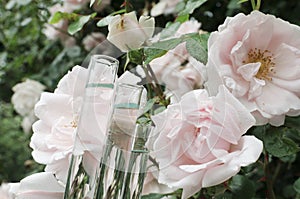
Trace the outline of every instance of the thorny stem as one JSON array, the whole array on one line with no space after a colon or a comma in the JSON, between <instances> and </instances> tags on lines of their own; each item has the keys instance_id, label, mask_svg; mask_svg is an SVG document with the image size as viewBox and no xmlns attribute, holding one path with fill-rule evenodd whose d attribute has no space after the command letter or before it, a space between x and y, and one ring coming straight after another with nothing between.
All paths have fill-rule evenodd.
<instances>
[{"instance_id":1,"label":"thorny stem","mask_svg":"<svg viewBox=\"0 0 300 199\"><path fill-rule=\"evenodd\" d=\"M56 30L61 33L69 36L73 36L71 35L66 31L64 31L64 30L53 25L48 23L48 25L49 25Z\"/></svg>"},{"instance_id":2,"label":"thorny stem","mask_svg":"<svg viewBox=\"0 0 300 199\"><path fill-rule=\"evenodd\" d=\"M153 157L149 155L149 159L148 157L149 161L151 161L158 169L159 166L157 162Z\"/></svg>"},{"instance_id":3,"label":"thorny stem","mask_svg":"<svg viewBox=\"0 0 300 199\"><path fill-rule=\"evenodd\" d=\"M273 181L275 181L275 180L278 176L280 172L281 168L281 164L282 165L280 161L279 161L276 167L273 177Z\"/></svg>"},{"instance_id":4,"label":"thorny stem","mask_svg":"<svg viewBox=\"0 0 300 199\"><path fill-rule=\"evenodd\" d=\"M265 150L264 163L264 169L266 182L267 188L267 195L269 199L276 199L275 194L273 188L273 181L271 176L270 175L268 155L268 154Z\"/></svg>"},{"instance_id":5,"label":"thorny stem","mask_svg":"<svg viewBox=\"0 0 300 199\"><path fill-rule=\"evenodd\" d=\"M126 13L129 13L131 10L131 5L129 1L130 0L125 0L124 5L125 3L125 7Z\"/></svg>"},{"instance_id":6,"label":"thorny stem","mask_svg":"<svg viewBox=\"0 0 300 199\"><path fill-rule=\"evenodd\" d=\"M157 90L157 94L162 101L163 103L164 101L164 97L163 90L162 92L160 85L159 87L159 83L150 65L149 64L145 65L147 66L147 70L149 71L152 78L155 84L154 86L155 86ZM164 105L166 105L165 103Z\"/></svg>"},{"instance_id":7,"label":"thorny stem","mask_svg":"<svg viewBox=\"0 0 300 199\"><path fill-rule=\"evenodd\" d=\"M168 105L166 104L165 103L165 98L163 93L158 83L158 81L156 77L149 64L147 64L146 68L144 65L143 69L145 73L147 81L148 82L149 82L151 86L154 91L158 96L163 104L166 106Z\"/></svg>"}]
</instances>

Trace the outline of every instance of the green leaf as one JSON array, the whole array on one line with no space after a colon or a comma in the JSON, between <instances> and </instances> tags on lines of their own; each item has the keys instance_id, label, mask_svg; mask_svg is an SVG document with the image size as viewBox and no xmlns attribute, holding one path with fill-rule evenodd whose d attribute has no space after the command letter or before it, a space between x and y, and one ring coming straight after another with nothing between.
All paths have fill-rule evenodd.
<instances>
[{"instance_id":1,"label":"green leaf","mask_svg":"<svg viewBox=\"0 0 300 199\"><path fill-rule=\"evenodd\" d=\"M156 101L156 98L151 98L153 99L149 99L146 104L144 108L143 113L145 113L149 111L151 108L152 110L152 108Z\"/></svg>"},{"instance_id":2,"label":"green leaf","mask_svg":"<svg viewBox=\"0 0 300 199\"><path fill-rule=\"evenodd\" d=\"M73 35L77 32L81 30L84 25L92 18L96 16L96 13L93 13L93 14L85 16L81 16L75 21L69 25L68 29L68 33L72 35Z\"/></svg>"},{"instance_id":3,"label":"green leaf","mask_svg":"<svg viewBox=\"0 0 300 199\"><path fill-rule=\"evenodd\" d=\"M120 9L122 10L119 10L115 12L114 12L98 21L97 24L98 27L102 27L106 26L110 24L112 19L113 19L115 15L120 14L122 14L126 12L126 10L124 9Z\"/></svg>"},{"instance_id":4,"label":"green leaf","mask_svg":"<svg viewBox=\"0 0 300 199\"><path fill-rule=\"evenodd\" d=\"M20 1L17 1L19 5L24 6L29 4L29 2L30 4L32 0L24 0Z\"/></svg>"},{"instance_id":5,"label":"green leaf","mask_svg":"<svg viewBox=\"0 0 300 199\"><path fill-rule=\"evenodd\" d=\"M186 38L182 37L179 37L181 38L174 38L166 40L160 41L156 43L152 44L153 45L149 47L152 48L153 48L165 50L167 51L172 49L174 48L184 41L185 41L184 39Z\"/></svg>"},{"instance_id":6,"label":"green leaf","mask_svg":"<svg viewBox=\"0 0 300 199\"><path fill-rule=\"evenodd\" d=\"M192 37L188 39L187 38L186 45L187 51L196 59L206 65L208 57L207 56L207 43L209 36L209 34L201 34L199 35L194 36L196 37Z\"/></svg>"},{"instance_id":7,"label":"green leaf","mask_svg":"<svg viewBox=\"0 0 300 199\"><path fill-rule=\"evenodd\" d=\"M15 0L11 0L6 4L5 9L10 10L11 9L16 5L17 1Z\"/></svg>"},{"instance_id":8,"label":"green leaf","mask_svg":"<svg viewBox=\"0 0 300 199\"><path fill-rule=\"evenodd\" d=\"M281 157L291 155L297 153L299 150L299 148L297 144L291 139L285 136L285 135L288 130L289 129L283 128L278 128L272 127L271 129L266 132L263 139L266 150L271 154L276 157Z\"/></svg>"},{"instance_id":9,"label":"green leaf","mask_svg":"<svg viewBox=\"0 0 300 199\"><path fill-rule=\"evenodd\" d=\"M154 48L150 48L146 47L148 48L144 48L144 53L146 58L145 60L145 64L149 64L153 59L163 56L165 53L166 55L167 50L158 49Z\"/></svg>"},{"instance_id":10,"label":"green leaf","mask_svg":"<svg viewBox=\"0 0 300 199\"><path fill-rule=\"evenodd\" d=\"M110 14L110 16L114 16L114 15L126 13L126 9L123 9L116 11Z\"/></svg>"},{"instance_id":11,"label":"green leaf","mask_svg":"<svg viewBox=\"0 0 300 199\"><path fill-rule=\"evenodd\" d=\"M250 199L254 197L255 193L255 187L252 181L251 181L246 177L242 175L237 175L233 177L231 183L230 181L229 187L233 194L233 199L239 199L242 195L243 197L243 199Z\"/></svg>"},{"instance_id":12,"label":"green leaf","mask_svg":"<svg viewBox=\"0 0 300 199\"><path fill-rule=\"evenodd\" d=\"M130 62L140 65L142 65L144 53L143 54L143 49L138 49L140 50L133 50L128 52L128 57L130 61Z\"/></svg>"},{"instance_id":13,"label":"green leaf","mask_svg":"<svg viewBox=\"0 0 300 199\"><path fill-rule=\"evenodd\" d=\"M59 11L55 13L51 18L49 22L50 24L54 24L57 23L64 18L64 13Z\"/></svg>"},{"instance_id":14,"label":"green leaf","mask_svg":"<svg viewBox=\"0 0 300 199\"><path fill-rule=\"evenodd\" d=\"M255 135L258 139L263 140L264 136L267 126L255 126L251 128L249 132L251 132L251 134Z\"/></svg>"},{"instance_id":15,"label":"green leaf","mask_svg":"<svg viewBox=\"0 0 300 199\"><path fill-rule=\"evenodd\" d=\"M165 39L170 37L173 36L176 31L177 31L181 24L180 22L177 22L173 23L169 23L165 26L167 27L163 29L160 33L160 39Z\"/></svg>"},{"instance_id":16,"label":"green leaf","mask_svg":"<svg viewBox=\"0 0 300 199\"><path fill-rule=\"evenodd\" d=\"M300 122L300 116L296 117L286 117L285 119L285 123L284 125L288 127L296 129L300 131L300 124L299 126Z\"/></svg>"},{"instance_id":17,"label":"green leaf","mask_svg":"<svg viewBox=\"0 0 300 199\"><path fill-rule=\"evenodd\" d=\"M207 41L203 39L201 39L201 37L205 37L207 36L202 36L197 33L190 33L188 34L182 35L182 36L178 38L174 38L157 42L152 44L153 45L144 48L144 54L146 59L145 60L145 64L148 64L154 59L164 55L166 52L174 48L180 44L181 43L187 41L191 39L194 39L202 45L200 46L206 46L205 42Z\"/></svg>"},{"instance_id":18,"label":"green leaf","mask_svg":"<svg viewBox=\"0 0 300 199\"><path fill-rule=\"evenodd\" d=\"M137 123L140 124L147 124L151 123L152 120L150 118L146 117L141 117L137 119Z\"/></svg>"},{"instance_id":19,"label":"green leaf","mask_svg":"<svg viewBox=\"0 0 300 199\"><path fill-rule=\"evenodd\" d=\"M178 22L182 23L189 20L189 16L191 15L187 14L185 15L181 15L176 18L175 22Z\"/></svg>"},{"instance_id":20,"label":"green leaf","mask_svg":"<svg viewBox=\"0 0 300 199\"><path fill-rule=\"evenodd\" d=\"M239 0L237 3L239 4L244 3L250 1L248 0Z\"/></svg>"},{"instance_id":21,"label":"green leaf","mask_svg":"<svg viewBox=\"0 0 300 199\"><path fill-rule=\"evenodd\" d=\"M292 184L289 184L285 186L282 188L282 194L284 197L285 198L293 198L297 199L295 198L296 192Z\"/></svg>"},{"instance_id":22,"label":"green leaf","mask_svg":"<svg viewBox=\"0 0 300 199\"><path fill-rule=\"evenodd\" d=\"M185 7L185 1L181 1L177 3L175 8L175 12L178 13L184 9Z\"/></svg>"},{"instance_id":23,"label":"green leaf","mask_svg":"<svg viewBox=\"0 0 300 199\"><path fill-rule=\"evenodd\" d=\"M158 107L158 108L154 110L154 115L155 115L164 111L166 108L165 106L162 106Z\"/></svg>"},{"instance_id":24,"label":"green leaf","mask_svg":"<svg viewBox=\"0 0 300 199\"><path fill-rule=\"evenodd\" d=\"M208 0L188 0L186 4L184 10L182 10L179 14L179 16L183 15L192 14L196 8L200 7L201 5L207 1Z\"/></svg>"},{"instance_id":25,"label":"green leaf","mask_svg":"<svg viewBox=\"0 0 300 199\"><path fill-rule=\"evenodd\" d=\"M296 192L300 194L300 178L299 178L294 182L293 187Z\"/></svg>"},{"instance_id":26,"label":"green leaf","mask_svg":"<svg viewBox=\"0 0 300 199\"><path fill-rule=\"evenodd\" d=\"M214 198L217 199L232 199L232 194L227 192L220 194L215 196Z\"/></svg>"},{"instance_id":27,"label":"green leaf","mask_svg":"<svg viewBox=\"0 0 300 199\"><path fill-rule=\"evenodd\" d=\"M163 198L166 194L150 193L152 194L145 195L140 198L144 199L159 199Z\"/></svg>"},{"instance_id":28,"label":"green leaf","mask_svg":"<svg viewBox=\"0 0 300 199\"><path fill-rule=\"evenodd\" d=\"M50 19L49 23L52 24L58 23L59 21L63 19L70 20L77 20L79 18L77 14L73 13L70 13L62 12L59 11L55 13Z\"/></svg>"},{"instance_id":29,"label":"green leaf","mask_svg":"<svg viewBox=\"0 0 300 199\"><path fill-rule=\"evenodd\" d=\"M183 42L183 39L181 38L174 38L172 39L166 40L157 42L157 43L152 44L152 46L146 47L144 49L144 53L146 58L145 60L145 64L149 64L153 59L163 56L166 52L174 48L182 42Z\"/></svg>"},{"instance_id":30,"label":"green leaf","mask_svg":"<svg viewBox=\"0 0 300 199\"><path fill-rule=\"evenodd\" d=\"M67 55L72 58L79 57L81 52L81 48L78 46L74 46L69 48L68 49L66 52Z\"/></svg>"},{"instance_id":31,"label":"green leaf","mask_svg":"<svg viewBox=\"0 0 300 199\"><path fill-rule=\"evenodd\" d=\"M26 18L20 23L21 26L25 26L29 24L32 20L32 18L30 17Z\"/></svg>"},{"instance_id":32,"label":"green leaf","mask_svg":"<svg viewBox=\"0 0 300 199\"><path fill-rule=\"evenodd\" d=\"M138 109L139 105L135 103L119 103L121 104L116 104L115 103L114 108L121 109Z\"/></svg>"},{"instance_id":33,"label":"green leaf","mask_svg":"<svg viewBox=\"0 0 300 199\"><path fill-rule=\"evenodd\" d=\"M108 25L114 17L115 16L108 15L110 16L107 16L98 21L97 24L98 27L103 27Z\"/></svg>"},{"instance_id":34,"label":"green leaf","mask_svg":"<svg viewBox=\"0 0 300 199\"><path fill-rule=\"evenodd\" d=\"M280 157L280 159L281 161L287 163L292 163L296 160L297 154L293 154L291 155Z\"/></svg>"}]
</instances>

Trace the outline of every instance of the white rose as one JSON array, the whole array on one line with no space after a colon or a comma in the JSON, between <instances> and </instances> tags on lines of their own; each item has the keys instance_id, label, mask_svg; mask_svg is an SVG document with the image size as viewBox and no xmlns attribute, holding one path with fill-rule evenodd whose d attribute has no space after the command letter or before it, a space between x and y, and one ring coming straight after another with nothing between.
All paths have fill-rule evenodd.
<instances>
[{"instance_id":1,"label":"white rose","mask_svg":"<svg viewBox=\"0 0 300 199\"><path fill-rule=\"evenodd\" d=\"M25 116L32 112L36 103L39 99L41 93L42 93L45 88L45 86L38 82L33 80L27 79L25 82L19 83L15 85L12 89L14 93L12 97L12 102L17 113L24 117Z\"/></svg>"},{"instance_id":2,"label":"white rose","mask_svg":"<svg viewBox=\"0 0 300 199\"><path fill-rule=\"evenodd\" d=\"M131 12L121 15L117 15L112 18L111 22L108 26L109 33L108 34L107 39L122 51L125 52L132 49L136 49L140 47L153 35L154 31L154 26L155 22L153 17L141 16L138 21L135 12Z\"/></svg>"},{"instance_id":3,"label":"white rose","mask_svg":"<svg viewBox=\"0 0 300 199\"><path fill-rule=\"evenodd\" d=\"M32 128L32 124L37 120L37 118L34 113L34 111L31 111L30 113L23 118L22 123L21 125L23 130L25 133L29 133L30 132Z\"/></svg>"}]
</instances>

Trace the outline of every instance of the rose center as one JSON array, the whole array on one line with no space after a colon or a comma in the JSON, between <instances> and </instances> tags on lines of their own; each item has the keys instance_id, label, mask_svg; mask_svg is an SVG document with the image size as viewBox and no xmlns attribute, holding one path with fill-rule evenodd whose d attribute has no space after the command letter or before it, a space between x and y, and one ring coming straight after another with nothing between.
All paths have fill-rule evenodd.
<instances>
[{"instance_id":1,"label":"rose center","mask_svg":"<svg viewBox=\"0 0 300 199\"><path fill-rule=\"evenodd\" d=\"M125 29L124 25L125 21L123 14L121 17L120 23L117 24L117 28L121 30Z\"/></svg>"},{"instance_id":2,"label":"rose center","mask_svg":"<svg viewBox=\"0 0 300 199\"><path fill-rule=\"evenodd\" d=\"M256 48L254 50L252 49L248 52L248 56L246 60L243 60L243 64L251 63L255 63L260 62L261 64L261 65L255 77L262 80L267 80L272 81L272 79L271 75L274 74L275 74L274 68L275 66L273 54L268 50L261 51L260 49Z\"/></svg>"},{"instance_id":3,"label":"rose center","mask_svg":"<svg viewBox=\"0 0 300 199\"><path fill-rule=\"evenodd\" d=\"M74 121L70 121L72 122L70 123L72 128L77 128L77 122L73 120Z\"/></svg>"}]
</instances>

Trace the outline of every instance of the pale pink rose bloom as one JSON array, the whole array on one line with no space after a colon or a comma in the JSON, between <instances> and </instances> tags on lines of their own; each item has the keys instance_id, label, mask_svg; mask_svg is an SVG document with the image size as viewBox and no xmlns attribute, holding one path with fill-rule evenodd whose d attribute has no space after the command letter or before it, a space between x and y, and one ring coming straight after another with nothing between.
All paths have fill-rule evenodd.
<instances>
[{"instance_id":1,"label":"pale pink rose bloom","mask_svg":"<svg viewBox=\"0 0 300 199\"><path fill-rule=\"evenodd\" d=\"M151 61L150 65L160 84L165 84L168 91L167 95L170 95L174 101L178 101L183 94L196 88L200 88L206 79L205 74L205 69L204 64L191 57L188 52L186 48L185 43L181 43L173 49L169 51L164 55ZM185 34L198 32L201 24L195 20L189 20L191 21L184 22L178 29L171 38L177 38Z\"/></svg>"},{"instance_id":2,"label":"pale pink rose bloom","mask_svg":"<svg viewBox=\"0 0 300 199\"><path fill-rule=\"evenodd\" d=\"M89 175L94 176L96 166L99 165L99 161L107 126L108 115L107 114L111 97L111 92L107 92L102 95L97 97L97 100L93 100L94 103L84 107L85 109L81 112L81 109L85 92L85 87L88 75L88 70L79 66L75 66L72 70L61 79L56 90L52 93L43 93L40 100L36 105L35 110L37 116L40 120L33 125L33 129L34 133L31 139L30 145L33 150L32 155L36 162L47 165L44 171L53 172L60 181L66 182L70 160L73 153L76 155L83 155L83 164L86 171ZM80 113L84 114L80 123L88 125L81 125L80 131L78 131L78 135L75 139L77 129L79 124ZM76 147L74 150L75 141L76 139ZM76 170L78 168L76 164L75 166Z\"/></svg>"},{"instance_id":3,"label":"pale pink rose bloom","mask_svg":"<svg viewBox=\"0 0 300 199\"><path fill-rule=\"evenodd\" d=\"M255 124L255 120L249 112L223 85L219 90L217 97L209 97L207 90L196 90L186 93L182 98L180 102L168 106L166 110L159 114L153 116L152 119L156 127L155 132L159 135L154 144L154 152L156 160L159 165L159 174L158 181L172 188L183 188L183 193L182 198L185 199L191 196L197 192L203 187L213 186L221 183L227 180L239 172L240 167L249 165L258 159L262 151L263 145L261 141L252 136L242 136L249 128Z\"/></svg>"},{"instance_id":4,"label":"pale pink rose bloom","mask_svg":"<svg viewBox=\"0 0 300 199\"><path fill-rule=\"evenodd\" d=\"M154 31L154 25L155 23L154 18L146 16L141 16L138 22L135 12L132 12L121 15L117 15L113 17L108 27L109 32L107 38L107 39L122 51L126 52L130 50L139 48L153 35Z\"/></svg>"},{"instance_id":5,"label":"pale pink rose bloom","mask_svg":"<svg viewBox=\"0 0 300 199\"><path fill-rule=\"evenodd\" d=\"M29 176L21 180L20 183L11 183L9 184L10 188L10 192L14 197L12 198L19 199L62 199L64 194L65 186L65 185L58 181L57 180L52 173L48 172L43 172L39 173L36 173Z\"/></svg>"},{"instance_id":6,"label":"pale pink rose bloom","mask_svg":"<svg viewBox=\"0 0 300 199\"><path fill-rule=\"evenodd\" d=\"M31 139L30 146L33 150L32 155L36 162L43 164L46 164L45 171L53 172L59 180L65 182L67 175L69 163L73 149L76 129L78 124L79 114L83 98L84 90L88 73L86 69L76 65L68 74L63 77L59 83L57 88L54 93L46 92L42 93L40 101L36 104L35 109L36 116L41 119L33 124L33 135Z\"/></svg>"},{"instance_id":7,"label":"pale pink rose bloom","mask_svg":"<svg viewBox=\"0 0 300 199\"><path fill-rule=\"evenodd\" d=\"M99 32L94 32L88 35L84 38L82 44L83 42L84 49L88 51L92 50L94 48L106 39L105 35L103 33Z\"/></svg>"},{"instance_id":8,"label":"pale pink rose bloom","mask_svg":"<svg viewBox=\"0 0 300 199\"><path fill-rule=\"evenodd\" d=\"M36 162L47 165L44 171L53 172L60 181L65 182L67 176L70 160L72 153L76 155L83 155L83 165L86 171L90 176L94 176L96 168L100 162L100 155L104 144L108 121L108 114L112 96L112 90L104 92L99 92L100 95L95 98L93 97L98 94L93 91L90 93L86 93L86 97L92 94L92 103L86 103L81 113L81 109L85 92L85 86L88 75L88 70L79 66L75 66L70 72L61 79L54 93L44 92L41 97L40 101L36 104L35 111L37 116L40 120L33 125L33 129L34 133L31 139L30 145L33 150L32 154ZM128 72L129 76L124 74L120 79L120 82L125 81L135 84L136 80L130 78L132 74ZM142 99L142 104L146 103L146 93L144 93ZM80 130L77 133L78 135L75 139L77 129L80 124L85 124L80 126ZM83 116L79 124L79 117L82 112ZM123 125L126 127L126 121ZM74 147L76 139L76 147ZM131 116L136 118L136 115Z\"/></svg>"},{"instance_id":9,"label":"pale pink rose bloom","mask_svg":"<svg viewBox=\"0 0 300 199\"><path fill-rule=\"evenodd\" d=\"M33 150L32 154L35 160L42 164L46 164L45 171L53 172L60 181L66 182L70 160L73 153L76 155L83 155L83 164L86 171L90 176L94 176L96 166L99 165L101 151L104 143L108 117L107 113L112 95L112 92L106 92L93 100L93 104L87 103L82 112L81 109L85 92L85 87L88 74L88 70L79 66L75 66L70 72L61 79L56 90L52 93L43 93L41 99L36 105L35 112L39 119L33 126L34 133L31 139L30 145ZM80 130L77 132L78 127L80 114L82 114ZM75 141L76 139L76 147L74 150ZM76 132L78 135L75 139ZM76 170L78 165L75 165Z\"/></svg>"},{"instance_id":10,"label":"pale pink rose bloom","mask_svg":"<svg viewBox=\"0 0 300 199\"><path fill-rule=\"evenodd\" d=\"M190 55L189 55L184 43L181 43L173 49L169 51L164 55L151 61L150 65L152 69L155 73L158 79L160 79L163 72L165 68L174 68L182 66L182 63L186 61ZM170 37L163 40L174 38L178 38L183 35L185 34L198 32L201 25L198 21L194 20L183 22L173 36ZM161 40L160 38L159 40L160 34L158 34L153 37L151 41L153 42L157 42Z\"/></svg>"},{"instance_id":11,"label":"pale pink rose bloom","mask_svg":"<svg viewBox=\"0 0 300 199\"><path fill-rule=\"evenodd\" d=\"M164 72L162 76L162 80L166 85L167 93L172 97L172 101L179 101L181 97L182 96L189 91L202 87L203 84L206 77L205 76L205 65L197 60L190 56L188 59L188 63L184 66L178 66L180 67L173 69L175 68L167 67L164 71Z\"/></svg>"},{"instance_id":12,"label":"pale pink rose bloom","mask_svg":"<svg viewBox=\"0 0 300 199\"><path fill-rule=\"evenodd\" d=\"M189 55L184 43L181 43L173 49L169 51L164 55L151 61L150 65L153 71L160 82L163 82L161 78L164 74L164 72L166 76L169 72L169 70L173 70L173 69L181 67L183 62L184 62L188 59ZM166 38L166 39L175 38L177 38L185 34L198 32L199 28L200 28L201 24L195 20L189 20L191 21L184 22L178 29L171 38ZM160 34L154 36L154 37L151 42L156 42L160 41L159 36L160 38ZM168 68L167 72L164 71Z\"/></svg>"},{"instance_id":13,"label":"pale pink rose bloom","mask_svg":"<svg viewBox=\"0 0 300 199\"><path fill-rule=\"evenodd\" d=\"M173 14L175 13L175 9L177 4L183 0L161 0L156 4L155 4L151 10L151 16L158 16L162 14L168 15L169 14Z\"/></svg>"},{"instance_id":14,"label":"pale pink rose bloom","mask_svg":"<svg viewBox=\"0 0 300 199\"><path fill-rule=\"evenodd\" d=\"M185 22L181 24L177 31L176 30L175 36L178 37L182 36L182 35L190 33L194 33L198 32L201 25L202 24L197 21L197 20L192 19L190 20Z\"/></svg>"},{"instance_id":15,"label":"pale pink rose bloom","mask_svg":"<svg viewBox=\"0 0 300 199\"><path fill-rule=\"evenodd\" d=\"M159 173L157 167L153 165L154 164L149 161L148 162L148 168L146 178L145 177L143 188L142 195L147 195L153 193L161 193L159 194L171 193L175 191L175 189L173 189L169 188L166 184L162 184L158 182L158 175Z\"/></svg>"},{"instance_id":16,"label":"pale pink rose bloom","mask_svg":"<svg viewBox=\"0 0 300 199\"><path fill-rule=\"evenodd\" d=\"M299 35L300 31L299 27L282 20L271 15L266 15L258 11L253 11L250 15L239 14L233 17L228 17L225 21L223 25L219 26L218 31L212 33L208 42L208 62L207 66L208 74L208 81L207 86L211 94L216 94L218 85L223 84L228 88L233 95L249 109L255 117L257 126L268 122L273 125L278 126L284 124L285 115L292 116L298 115L300 110L300 41Z\"/></svg>"}]
</instances>

